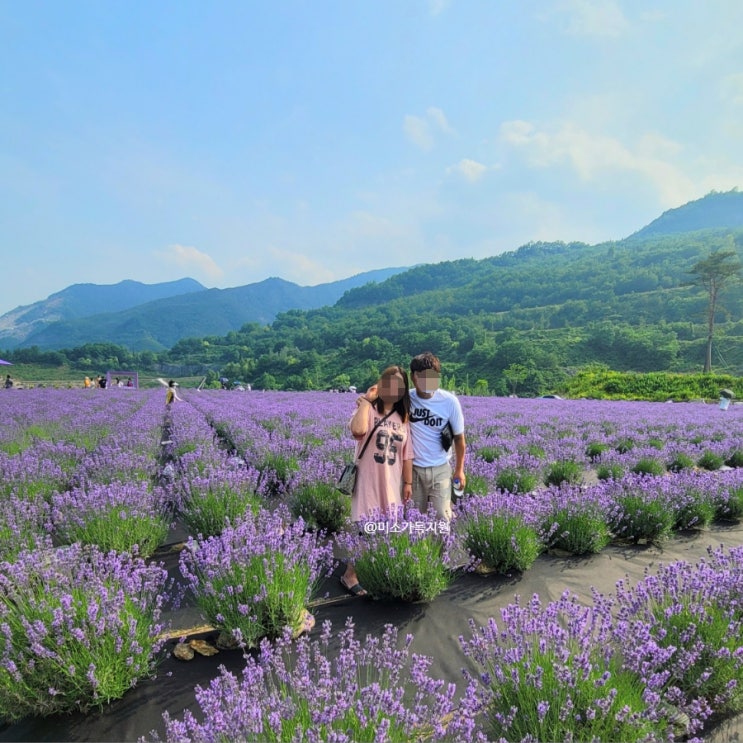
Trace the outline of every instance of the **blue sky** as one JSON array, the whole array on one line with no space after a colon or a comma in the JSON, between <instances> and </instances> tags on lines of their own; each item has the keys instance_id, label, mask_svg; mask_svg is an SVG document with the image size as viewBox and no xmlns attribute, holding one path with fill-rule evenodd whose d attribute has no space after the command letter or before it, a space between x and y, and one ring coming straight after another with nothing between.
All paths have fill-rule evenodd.
<instances>
[{"instance_id":1,"label":"blue sky","mask_svg":"<svg viewBox=\"0 0 743 743\"><path fill-rule=\"evenodd\" d=\"M324 283L376 268L491 256L535 240L599 242L626 237L666 211L711 192L743 187L743 3L739 0L372 0L154 0L0 0L0 314L76 283L112 284L124 279L153 283L190 276L209 287L241 286L276 275L304 286Z\"/></svg>"}]
</instances>

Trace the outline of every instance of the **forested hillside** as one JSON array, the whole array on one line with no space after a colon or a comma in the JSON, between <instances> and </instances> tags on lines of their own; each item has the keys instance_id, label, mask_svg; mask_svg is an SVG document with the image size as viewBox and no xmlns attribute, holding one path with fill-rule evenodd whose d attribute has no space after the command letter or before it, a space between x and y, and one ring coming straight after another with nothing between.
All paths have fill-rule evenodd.
<instances>
[{"instance_id":1,"label":"forested hillside","mask_svg":"<svg viewBox=\"0 0 743 743\"><path fill-rule=\"evenodd\" d=\"M694 282L693 267L719 250L740 258L743 253L743 194L733 192L740 215L738 227L679 232L675 227L690 216L684 210L665 220L664 234L640 233L621 241L590 245L579 243L534 243L507 254L481 260L462 260L420 266L398 274L381 283L351 289L334 306L308 311L293 310L279 315L269 326L253 323L229 333L181 340L165 353L139 355L111 346L88 345L62 354L74 364L91 359L109 366L153 365L172 375L205 373L211 382L221 375L253 384L257 388L310 389L369 385L384 366L393 363L407 364L412 355L429 349L442 358L447 386L467 392L498 394L539 394L558 390L576 370L597 364L619 371L701 371L705 357L708 290ZM713 363L714 372L743 375L743 284L733 279L721 291L717 308ZM706 204L718 212L714 198Z\"/></svg>"},{"instance_id":2,"label":"forested hillside","mask_svg":"<svg viewBox=\"0 0 743 743\"><path fill-rule=\"evenodd\" d=\"M442 357L452 385L471 390L476 386L500 394L511 392L538 393L555 387L573 369L597 362L622 371L699 370L704 360L706 293L701 287L690 285L692 266L715 249L741 250L743 229L736 232L712 231L591 246L559 243L529 245L511 254L481 261L458 261L413 269L378 286L351 290L336 306L305 313L293 312L280 316L269 329L253 326L222 339L209 338L211 353L226 344L237 357L224 367L228 376L252 380L259 386L279 385L299 388L345 382L367 384L385 363L404 361L421 350L431 349ZM743 293L738 285L723 293L718 316L717 365L728 371L743 368ZM170 353L173 360L195 353L198 341L179 343Z\"/></svg>"}]
</instances>

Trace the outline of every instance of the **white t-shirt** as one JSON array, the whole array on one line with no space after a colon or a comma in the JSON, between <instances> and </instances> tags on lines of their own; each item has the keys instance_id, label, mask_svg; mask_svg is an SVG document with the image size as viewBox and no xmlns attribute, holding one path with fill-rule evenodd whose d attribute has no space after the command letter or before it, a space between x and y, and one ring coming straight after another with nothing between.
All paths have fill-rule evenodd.
<instances>
[{"instance_id":1,"label":"white t-shirt","mask_svg":"<svg viewBox=\"0 0 743 743\"><path fill-rule=\"evenodd\" d=\"M441 432L450 421L455 436L464 433L464 419L460 403L455 394L438 388L430 398L420 398L414 387L410 390L411 408L410 424L414 453L414 466L433 467L445 464L450 460L454 446L448 451L444 450L441 444Z\"/></svg>"}]
</instances>

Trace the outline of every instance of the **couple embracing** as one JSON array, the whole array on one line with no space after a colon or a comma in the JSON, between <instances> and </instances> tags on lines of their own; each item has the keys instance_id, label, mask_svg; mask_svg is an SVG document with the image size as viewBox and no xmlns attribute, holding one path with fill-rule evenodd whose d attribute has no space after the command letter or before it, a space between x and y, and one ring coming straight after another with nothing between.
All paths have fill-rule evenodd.
<instances>
[{"instance_id":1,"label":"couple embracing","mask_svg":"<svg viewBox=\"0 0 743 743\"><path fill-rule=\"evenodd\" d=\"M355 523L378 511L390 511L409 501L423 514L433 507L438 518L448 522L451 518L451 500L452 478L460 481L459 488L464 488L466 481L464 469L466 447L462 407L455 395L440 388L441 365L439 359L430 352L413 357L410 363L411 390L406 372L401 366L391 366L384 370L378 382L356 400L357 408L350 422L351 433L356 440L357 479L351 502L351 518ZM348 563L341 584L354 595L364 595L352 564ZM450 445L454 450L454 469L452 474Z\"/></svg>"}]
</instances>

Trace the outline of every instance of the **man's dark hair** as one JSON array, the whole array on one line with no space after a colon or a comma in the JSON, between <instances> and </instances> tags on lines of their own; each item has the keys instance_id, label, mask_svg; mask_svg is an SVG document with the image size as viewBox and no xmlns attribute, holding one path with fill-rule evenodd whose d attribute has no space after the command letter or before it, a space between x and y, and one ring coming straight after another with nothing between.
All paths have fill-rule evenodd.
<instances>
[{"instance_id":1,"label":"man's dark hair","mask_svg":"<svg viewBox=\"0 0 743 743\"><path fill-rule=\"evenodd\" d=\"M421 371L432 370L440 374L441 366L439 359L430 352L426 352L413 357L410 363L410 373L423 372Z\"/></svg>"}]
</instances>

